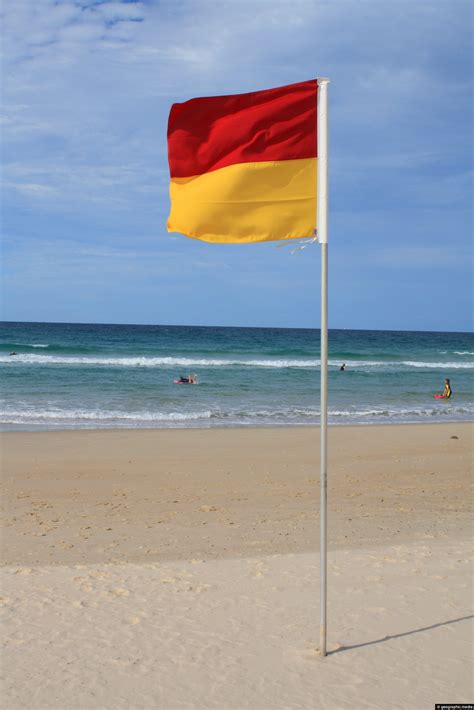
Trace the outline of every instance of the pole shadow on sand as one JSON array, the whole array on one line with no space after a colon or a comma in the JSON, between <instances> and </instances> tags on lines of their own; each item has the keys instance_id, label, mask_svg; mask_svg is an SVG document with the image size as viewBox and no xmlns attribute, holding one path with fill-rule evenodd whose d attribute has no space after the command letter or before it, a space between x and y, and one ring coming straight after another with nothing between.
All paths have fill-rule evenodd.
<instances>
[{"instance_id":1,"label":"pole shadow on sand","mask_svg":"<svg viewBox=\"0 0 474 710\"><path fill-rule=\"evenodd\" d=\"M426 631L436 628L474 618L474 614L446 621L434 624L430 626L424 627L410 631L386 636L382 638L371 641L349 646L342 646L339 648L328 652L328 655L332 655L341 652L351 650L381 643L391 640Z\"/></svg>"}]
</instances>

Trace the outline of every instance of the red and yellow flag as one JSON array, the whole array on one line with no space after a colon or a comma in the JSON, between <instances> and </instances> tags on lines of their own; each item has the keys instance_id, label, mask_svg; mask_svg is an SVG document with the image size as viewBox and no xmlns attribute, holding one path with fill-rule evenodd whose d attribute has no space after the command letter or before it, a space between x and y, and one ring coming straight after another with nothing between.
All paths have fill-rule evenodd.
<instances>
[{"instance_id":1,"label":"red and yellow flag","mask_svg":"<svg viewBox=\"0 0 474 710\"><path fill-rule=\"evenodd\" d=\"M182 233L190 237L210 242L243 243L310 237L314 235L316 223L317 136L317 79L277 88L244 94L192 99L184 103L172 105L168 127L168 148L171 183L170 187L171 209L167 225L168 231Z\"/></svg>"}]
</instances>

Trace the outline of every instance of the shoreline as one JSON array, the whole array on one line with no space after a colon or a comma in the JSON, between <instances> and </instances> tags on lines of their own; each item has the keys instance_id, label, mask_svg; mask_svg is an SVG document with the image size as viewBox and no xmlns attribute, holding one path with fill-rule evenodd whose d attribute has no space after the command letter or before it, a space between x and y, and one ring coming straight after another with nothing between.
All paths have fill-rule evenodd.
<instances>
[{"instance_id":1,"label":"shoreline","mask_svg":"<svg viewBox=\"0 0 474 710\"><path fill-rule=\"evenodd\" d=\"M0 428L0 437L4 435L19 434L23 435L32 434L70 433L77 432L89 433L98 432L102 433L109 432L159 432L182 431L200 431L204 432L217 431L249 431L272 430L278 431L286 429L320 429L320 424L312 424L298 423L294 424L282 423L281 425L273 424L256 426L252 425L219 425L205 426L199 425L193 426L185 425L179 426L157 427L104 426L78 427L73 425L67 428L61 428L62 424L56 428L26 429L4 429ZM336 429L340 428L349 429L371 428L429 426L474 425L474 419L451 420L445 421L431 421L379 422L373 423L369 422L353 423L355 422L333 424L328 422L328 429Z\"/></svg>"}]
</instances>

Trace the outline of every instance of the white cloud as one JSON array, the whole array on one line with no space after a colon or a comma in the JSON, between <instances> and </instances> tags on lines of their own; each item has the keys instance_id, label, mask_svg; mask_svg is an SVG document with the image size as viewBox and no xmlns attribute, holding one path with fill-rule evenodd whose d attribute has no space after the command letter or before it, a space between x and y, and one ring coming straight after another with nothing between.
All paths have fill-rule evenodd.
<instances>
[{"instance_id":1,"label":"white cloud","mask_svg":"<svg viewBox=\"0 0 474 710\"><path fill-rule=\"evenodd\" d=\"M140 2L131 3L113 2L107 2L93 6L93 12L99 14L107 23L114 23L126 21L140 21L144 19L145 15L145 6Z\"/></svg>"},{"instance_id":2,"label":"white cloud","mask_svg":"<svg viewBox=\"0 0 474 710\"><path fill-rule=\"evenodd\" d=\"M383 185L383 195L397 201L403 177L404 198L421 205L441 198L443 206L456 205L466 196L465 144L470 134L468 107L470 73L455 54L468 46L470 34L461 27L470 3L442 3L432 0L423 3L297 0L201 0L146 2L88 2L23 0L6 5L4 26L5 64L3 133L5 182L26 201L57 194L54 210L67 215L79 208L109 219L128 210L131 220L138 211L163 228L167 210L166 121L170 103L194 96L252 90L323 74L331 75L331 173L336 192L345 195L338 208L349 213L382 197L373 186ZM456 72L448 63L456 60Z\"/></svg>"},{"instance_id":3,"label":"white cloud","mask_svg":"<svg viewBox=\"0 0 474 710\"><path fill-rule=\"evenodd\" d=\"M5 182L4 187L16 190L25 193L34 197L52 197L57 195L58 191L49 185L45 185L34 183L24 183Z\"/></svg>"},{"instance_id":4,"label":"white cloud","mask_svg":"<svg viewBox=\"0 0 474 710\"><path fill-rule=\"evenodd\" d=\"M455 269L466 266L472 258L472 253L467 249L461 250L457 249L453 249L451 245L439 245L431 247L409 246L399 246L393 247L375 249L369 254L363 257L371 263L376 266L388 267L396 269L402 267L405 269Z\"/></svg>"}]
</instances>

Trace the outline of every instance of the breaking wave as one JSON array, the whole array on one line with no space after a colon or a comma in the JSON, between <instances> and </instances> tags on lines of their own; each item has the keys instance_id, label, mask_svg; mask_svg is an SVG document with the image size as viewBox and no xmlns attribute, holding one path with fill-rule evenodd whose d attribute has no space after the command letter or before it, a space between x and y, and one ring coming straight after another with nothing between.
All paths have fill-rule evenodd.
<instances>
[{"instance_id":1,"label":"breaking wave","mask_svg":"<svg viewBox=\"0 0 474 710\"><path fill-rule=\"evenodd\" d=\"M0 363L32 365L90 366L99 367L121 367L125 368L136 367L158 368L163 367L246 367L269 368L318 368L320 364L320 359L266 359L175 357L153 357L149 356L125 357L63 356L35 354L18 354L14 356L0 355ZM474 369L474 361L462 362L391 361L371 360L346 360L346 369L383 368L387 369L414 368L423 368L435 370ZM330 360L329 365L333 367L340 367L341 360Z\"/></svg>"},{"instance_id":2,"label":"breaking wave","mask_svg":"<svg viewBox=\"0 0 474 710\"><path fill-rule=\"evenodd\" d=\"M319 410L315 408L283 407L274 409L238 409L225 411L219 410L209 410L185 412L124 411L91 409L68 409L52 408L20 410L11 408L0 412L0 423L10 426L36 426L44 428L103 428L127 427L132 428L159 428L229 426L265 426L319 425ZM330 424L371 424L389 422L459 421L471 418L474 414L474 406L418 407L380 407L329 409L329 420Z\"/></svg>"}]
</instances>

